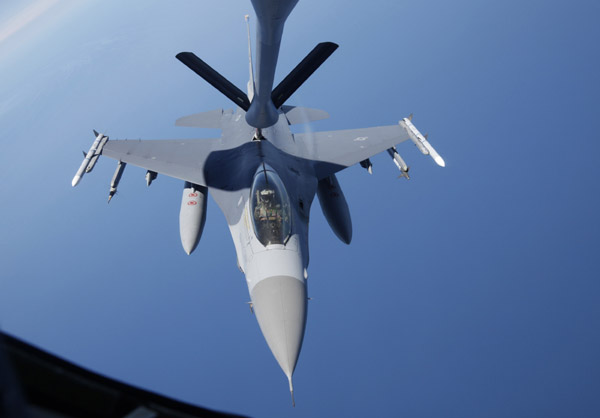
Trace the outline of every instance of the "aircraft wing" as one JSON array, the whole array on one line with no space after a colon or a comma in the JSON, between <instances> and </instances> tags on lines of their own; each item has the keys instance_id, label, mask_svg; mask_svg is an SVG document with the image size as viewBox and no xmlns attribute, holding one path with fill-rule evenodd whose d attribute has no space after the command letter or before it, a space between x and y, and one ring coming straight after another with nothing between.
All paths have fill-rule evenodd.
<instances>
[{"instance_id":1,"label":"aircraft wing","mask_svg":"<svg viewBox=\"0 0 600 418\"><path fill-rule=\"evenodd\" d=\"M368 128L293 134L294 140L304 144L303 149L297 156L313 160L316 174L320 180L336 172L360 162L390 148L395 145L410 139L406 130L399 125L392 125Z\"/></svg>"},{"instance_id":2,"label":"aircraft wing","mask_svg":"<svg viewBox=\"0 0 600 418\"><path fill-rule=\"evenodd\" d=\"M204 163L211 152L220 148L221 139L194 139L192 140L108 140L102 149L102 155L161 174L187 181L200 185L206 185L204 174Z\"/></svg>"}]
</instances>

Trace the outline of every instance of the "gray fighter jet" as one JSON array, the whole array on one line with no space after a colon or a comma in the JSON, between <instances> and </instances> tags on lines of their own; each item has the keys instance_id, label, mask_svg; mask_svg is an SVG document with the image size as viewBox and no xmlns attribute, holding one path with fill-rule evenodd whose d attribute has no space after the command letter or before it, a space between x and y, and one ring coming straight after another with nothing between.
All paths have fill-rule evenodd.
<instances>
[{"instance_id":1,"label":"gray fighter jet","mask_svg":"<svg viewBox=\"0 0 600 418\"><path fill-rule=\"evenodd\" d=\"M408 179L408 167L395 148L397 144L410 139L422 153L431 155L439 166L444 166L444 161L412 123L409 116L396 125L292 135L289 125L327 118L325 111L287 106L285 102L336 49L337 45L329 42L319 44L273 89L274 76L285 20L299 0L251 0L257 16L256 53L257 64L255 77L250 49L250 77L247 94L240 90L191 52L181 52L177 58L238 105L236 110L216 110L177 119L176 125L222 129L221 138L189 140L111 140L99 133L72 182L74 187L84 174L91 171L100 155L118 160L118 166L111 183L109 198L113 197L126 164L131 164L147 169L146 178L149 186L158 173L185 181L180 214L181 243L188 255L194 250L201 236L206 217L207 195L209 191L225 215L236 249L239 268L245 275L251 299L251 306L268 345L287 378L293 399L292 377L303 341L307 312L308 224L311 205L316 194L327 221L339 239L348 244L353 236L349 210L335 173L358 163L371 172L370 156L387 151L404 176Z\"/></svg>"}]
</instances>

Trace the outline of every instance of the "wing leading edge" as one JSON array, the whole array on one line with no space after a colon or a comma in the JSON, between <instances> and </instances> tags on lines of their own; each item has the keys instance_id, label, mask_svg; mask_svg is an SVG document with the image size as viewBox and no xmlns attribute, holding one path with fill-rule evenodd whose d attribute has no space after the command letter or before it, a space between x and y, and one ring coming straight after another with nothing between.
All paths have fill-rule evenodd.
<instances>
[{"instance_id":1,"label":"wing leading edge","mask_svg":"<svg viewBox=\"0 0 600 418\"><path fill-rule=\"evenodd\" d=\"M410 138L405 129L398 125L393 125L347 130L328 131L294 134L294 140L306 144L302 151L296 156L314 161L315 173L318 178L322 179L343 169L351 166L382 152Z\"/></svg>"},{"instance_id":2,"label":"wing leading edge","mask_svg":"<svg viewBox=\"0 0 600 418\"><path fill-rule=\"evenodd\" d=\"M102 155L158 173L176 178L206 187L206 182L204 174L204 167L206 160L211 152L219 149L221 145L221 139L197 139L193 140L108 140L102 149Z\"/></svg>"}]
</instances>

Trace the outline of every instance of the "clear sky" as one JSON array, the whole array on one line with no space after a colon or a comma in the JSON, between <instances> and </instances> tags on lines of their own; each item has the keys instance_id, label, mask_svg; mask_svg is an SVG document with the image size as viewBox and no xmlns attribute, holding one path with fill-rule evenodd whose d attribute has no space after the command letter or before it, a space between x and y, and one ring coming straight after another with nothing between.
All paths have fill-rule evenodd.
<instances>
[{"instance_id":1,"label":"clear sky","mask_svg":"<svg viewBox=\"0 0 600 418\"><path fill-rule=\"evenodd\" d=\"M600 416L600 221L600 164L600 82L600 4L596 1L375 1L363 2L300 0L286 25L276 80L280 81L319 41L335 41L341 47L288 102L327 110L332 118L312 124L315 131L393 124L409 114L448 163L442 170L408 142L398 148L411 168L412 180L397 179L398 171L386 154L374 157L374 175L354 166L338 175L353 216L354 236L348 247L332 234L315 199L311 216L308 325L294 380L297 408L291 408L286 379L271 354L250 311L245 279L236 267L234 247L222 213L211 198L203 238L191 257L182 252L177 223L183 182L160 176L148 190L142 169L127 167L116 198L105 204L115 162L104 158L75 190L69 184L96 129L116 138L194 138L218 136L219 132L173 126L179 116L232 105L174 57L180 51L193 51L243 89L248 78L244 15L253 12L249 0L145 2L38 0L0 4L0 328L91 370L176 398L212 408L259 417L595 417Z\"/></svg>"}]
</instances>

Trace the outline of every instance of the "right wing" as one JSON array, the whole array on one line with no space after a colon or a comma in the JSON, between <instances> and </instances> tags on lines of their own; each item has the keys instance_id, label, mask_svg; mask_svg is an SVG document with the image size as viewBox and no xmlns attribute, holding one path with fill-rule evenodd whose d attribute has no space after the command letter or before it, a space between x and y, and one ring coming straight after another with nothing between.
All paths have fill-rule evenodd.
<instances>
[{"instance_id":1,"label":"right wing","mask_svg":"<svg viewBox=\"0 0 600 418\"><path fill-rule=\"evenodd\" d=\"M219 149L221 145L221 139L195 139L193 140L108 140L102 149L101 155L146 169L161 174L187 181L200 185L207 186L204 174L204 166L207 158L211 152Z\"/></svg>"},{"instance_id":2,"label":"right wing","mask_svg":"<svg viewBox=\"0 0 600 418\"><path fill-rule=\"evenodd\" d=\"M367 159L390 148L395 145L410 139L406 130L399 125L377 127L357 129L294 134L294 140L298 143L302 143L302 151L294 153L299 157L314 160L315 173L320 180L336 172Z\"/></svg>"}]
</instances>

